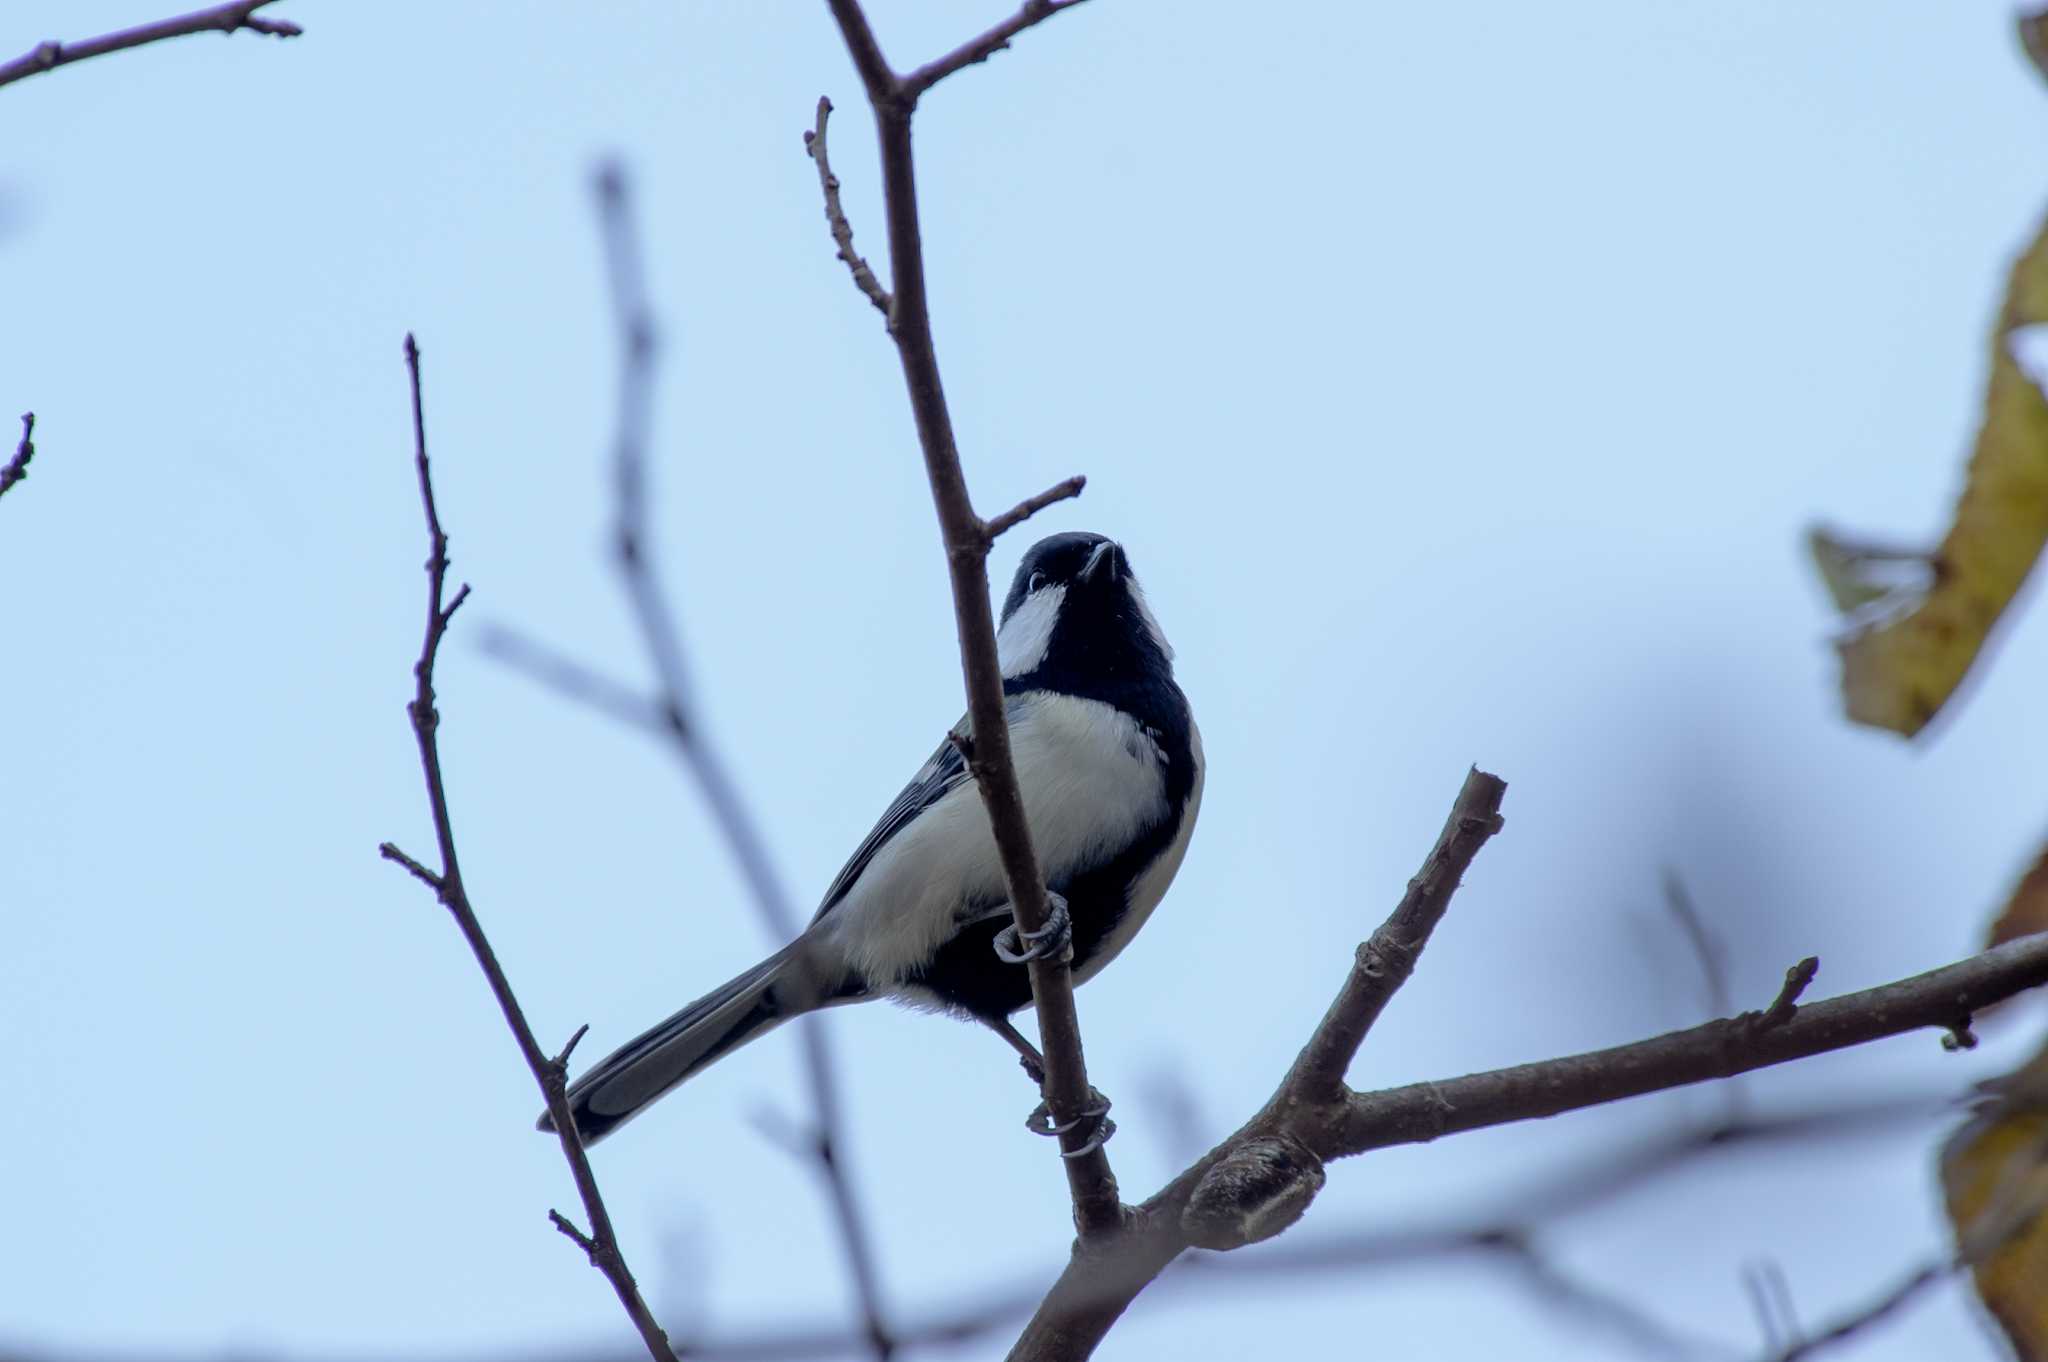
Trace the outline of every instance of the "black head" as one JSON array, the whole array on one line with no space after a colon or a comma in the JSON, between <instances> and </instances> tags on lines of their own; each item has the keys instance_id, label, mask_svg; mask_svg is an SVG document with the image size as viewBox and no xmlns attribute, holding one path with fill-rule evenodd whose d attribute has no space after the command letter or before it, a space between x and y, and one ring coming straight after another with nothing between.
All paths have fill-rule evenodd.
<instances>
[{"instance_id":1,"label":"black head","mask_svg":"<svg viewBox=\"0 0 2048 1362\"><path fill-rule=\"evenodd\" d=\"M1106 536L1074 531L1039 540L1022 558L1003 607L999 647L1006 682L1030 678L1031 684L1081 694L1099 694L1131 685L1170 682L1172 652L1150 610L1122 547Z\"/></svg>"}]
</instances>

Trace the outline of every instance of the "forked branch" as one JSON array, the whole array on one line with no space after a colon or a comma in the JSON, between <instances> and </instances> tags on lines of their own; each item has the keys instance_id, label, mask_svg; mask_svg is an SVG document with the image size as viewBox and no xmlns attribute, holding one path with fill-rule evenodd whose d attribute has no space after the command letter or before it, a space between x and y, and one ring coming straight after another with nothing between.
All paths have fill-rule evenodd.
<instances>
[{"instance_id":1,"label":"forked branch","mask_svg":"<svg viewBox=\"0 0 2048 1362\"><path fill-rule=\"evenodd\" d=\"M380 846L381 854L433 889L470 946L548 1108L591 1226L587 1236L553 1210L549 1218L579 1246L609 1281L655 1362L677 1362L676 1354L648 1308L625 1261L565 1097L567 1061L581 1030L553 1057L541 1049L467 895L462 878L437 738L439 724L433 678L438 652L452 618L467 597L467 585L447 599L448 539L438 515L426 447L418 347L410 334L404 344L411 389L416 471L429 538L427 619L422 647L414 668L415 692L407 707L421 763L439 857L438 870L387 842Z\"/></svg>"}]
</instances>

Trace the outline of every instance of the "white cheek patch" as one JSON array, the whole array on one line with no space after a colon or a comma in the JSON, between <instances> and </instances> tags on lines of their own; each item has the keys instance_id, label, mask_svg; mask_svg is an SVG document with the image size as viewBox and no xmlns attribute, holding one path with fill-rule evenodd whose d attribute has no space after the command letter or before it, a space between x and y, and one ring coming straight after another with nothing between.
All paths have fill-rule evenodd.
<instances>
[{"instance_id":1,"label":"white cheek patch","mask_svg":"<svg viewBox=\"0 0 2048 1362\"><path fill-rule=\"evenodd\" d=\"M1144 628L1165 659L1170 662L1174 657L1174 650L1168 642L1151 610L1143 592L1133 577L1127 580L1128 594Z\"/></svg>"},{"instance_id":2,"label":"white cheek patch","mask_svg":"<svg viewBox=\"0 0 2048 1362\"><path fill-rule=\"evenodd\" d=\"M1064 585L1046 586L1028 596L1002 625L997 640L1001 672L1006 679L1026 674L1042 662L1047 651L1067 589Z\"/></svg>"}]
</instances>

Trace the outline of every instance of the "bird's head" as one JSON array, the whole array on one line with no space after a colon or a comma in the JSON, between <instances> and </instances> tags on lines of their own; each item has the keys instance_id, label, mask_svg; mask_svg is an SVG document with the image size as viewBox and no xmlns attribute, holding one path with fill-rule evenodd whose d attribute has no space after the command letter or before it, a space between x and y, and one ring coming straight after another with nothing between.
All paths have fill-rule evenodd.
<instances>
[{"instance_id":1,"label":"bird's head","mask_svg":"<svg viewBox=\"0 0 2048 1362\"><path fill-rule=\"evenodd\" d=\"M1121 544L1097 533L1075 532L1052 535L1033 545L1022 558L1002 610L997 646L1006 681L1037 674L1059 689L1087 689L1070 683L1089 677L1122 682L1154 675L1170 678L1173 653L1148 606Z\"/></svg>"}]
</instances>

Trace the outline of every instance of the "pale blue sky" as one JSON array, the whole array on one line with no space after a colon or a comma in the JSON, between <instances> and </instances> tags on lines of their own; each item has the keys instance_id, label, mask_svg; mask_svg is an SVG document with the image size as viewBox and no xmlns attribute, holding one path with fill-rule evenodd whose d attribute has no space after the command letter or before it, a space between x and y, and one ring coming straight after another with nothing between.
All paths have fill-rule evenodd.
<instances>
[{"instance_id":1,"label":"pale blue sky","mask_svg":"<svg viewBox=\"0 0 2048 1362\"><path fill-rule=\"evenodd\" d=\"M374 847L429 842L404 704L422 593L400 336L420 334L442 507L473 597L443 662L444 747L472 892L544 1040L590 1022L595 1054L750 962L767 946L693 794L651 745L544 695L476 652L483 621L513 622L629 676L637 646L600 552L613 360L587 188L594 159L617 151L634 171L667 350L659 397L659 530L702 698L799 900L810 900L961 707L943 565L893 353L831 252L801 135L822 92L840 103L833 148L862 249L885 258L869 120L823 6L679 0L659 5L283 4L304 39L196 38L90 62L0 91L0 411L39 413L35 475L0 504L5 736L0 742L0 1092L0 1342L368 1356L631 1342L615 1301L542 1217L575 1197L503 1024L446 917ZM1178 651L1212 761L1208 800L1181 880L1139 945L1079 998L1094 1078L1119 1101L1118 1173L1141 1196L1172 1171L1147 1082L1180 1071L1219 1132L1261 1100L1428 844L1468 761L1509 779L1508 824L1357 1065L1360 1084L1430 1077L1637 1037L1699 1016L1696 978L1658 911L1657 870L1674 865L1734 945L1745 1006L1809 951L1834 993L1962 954L2042 831L2048 620L2025 613L1938 740L1917 749L1839 720L1823 605L1797 548L1809 517L1910 537L1934 532L1958 483L2002 271L2048 201L2047 100L1995 3L1200 6L1097 0L932 94L917 124L936 331L971 483L991 510L1079 470L1089 491L1034 522L1122 538ZM1018 1129L1029 1095L985 1034L877 1006L837 1015L855 1160L896 1309L1053 1272L1071 1231L1056 1161ZM1937 1249L1929 1132L1702 1169L1555 1228L1561 1261L1695 1333L1754 1348L1740 1270L1775 1256L1808 1319L1854 1303ZM837 1316L847 1293L811 1175L755 1135L749 1113L798 1102L794 1043L778 1036L713 1070L596 1155L630 1255L676 1332ZM1280 1330L1306 1356L1585 1358L1603 1344L1482 1272L1439 1267L1140 1304L1103 1356L1241 1357ZM1458 1209L1718 1100L1695 1092L1335 1166L1309 1231ZM1961 1061L1919 1036L1755 1081L1755 1100L1966 1080L2010 1064L2033 1028L2011 1025ZM0 14L0 56L155 16L134 1L28 0ZM875 0L873 19L899 66L926 59L1004 10ZM1854 1354L1896 1362L1983 1348L1952 1291Z\"/></svg>"}]
</instances>

